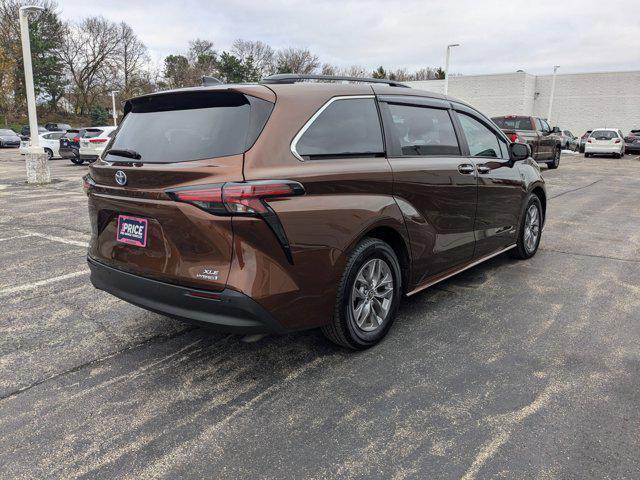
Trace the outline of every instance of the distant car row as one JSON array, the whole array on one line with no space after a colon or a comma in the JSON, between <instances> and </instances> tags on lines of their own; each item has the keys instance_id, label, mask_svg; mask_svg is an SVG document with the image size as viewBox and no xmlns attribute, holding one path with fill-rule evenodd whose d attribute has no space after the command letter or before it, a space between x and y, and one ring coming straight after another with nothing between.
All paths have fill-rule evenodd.
<instances>
[{"instance_id":1,"label":"distant car row","mask_svg":"<svg viewBox=\"0 0 640 480\"><path fill-rule=\"evenodd\" d=\"M95 161L102 152L117 128L113 126L101 126L86 128L74 129L70 127L65 131L46 131L38 135L40 145L44 150L49 159L58 157L71 160L75 164ZM31 143L30 139L21 139L11 130L0 130L0 146L19 146L21 155L27 153L27 149ZM6 131L6 135L1 134Z\"/></svg>"}]
</instances>

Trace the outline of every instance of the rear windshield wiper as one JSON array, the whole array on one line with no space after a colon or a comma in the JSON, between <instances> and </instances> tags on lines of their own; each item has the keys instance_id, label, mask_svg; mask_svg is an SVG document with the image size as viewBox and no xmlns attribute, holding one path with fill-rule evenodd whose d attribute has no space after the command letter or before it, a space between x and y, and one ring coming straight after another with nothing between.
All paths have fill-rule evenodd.
<instances>
[{"instance_id":1,"label":"rear windshield wiper","mask_svg":"<svg viewBox=\"0 0 640 480\"><path fill-rule=\"evenodd\" d=\"M138 160L142 158L140 154L137 152L133 150L125 149L111 149L106 152L106 154L123 157L130 158Z\"/></svg>"}]
</instances>

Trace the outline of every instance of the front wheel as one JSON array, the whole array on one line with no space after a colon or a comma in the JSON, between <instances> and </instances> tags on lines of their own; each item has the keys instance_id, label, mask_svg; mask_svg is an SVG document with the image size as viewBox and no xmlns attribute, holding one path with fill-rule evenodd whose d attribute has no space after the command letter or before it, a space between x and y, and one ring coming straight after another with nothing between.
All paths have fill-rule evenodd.
<instances>
[{"instance_id":1,"label":"front wheel","mask_svg":"<svg viewBox=\"0 0 640 480\"><path fill-rule=\"evenodd\" d=\"M341 346L356 350L368 348L378 343L386 335L394 320L400 300L402 276L398 259L394 251L387 243L375 238L368 238L361 241L347 259L346 266L338 288L334 314L331 322L321 329L328 339Z\"/></svg>"},{"instance_id":2,"label":"front wheel","mask_svg":"<svg viewBox=\"0 0 640 480\"><path fill-rule=\"evenodd\" d=\"M525 208L518 235L517 246L509 251L510 255L515 258L526 259L533 257L537 251L541 237L543 221L543 213L540 200L535 194L530 194L525 205Z\"/></svg>"},{"instance_id":3,"label":"front wheel","mask_svg":"<svg viewBox=\"0 0 640 480\"><path fill-rule=\"evenodd\" d=\"M81 165L85 162L77 156L73 156L75 157L71 157L70 161L76 165Z\"/></svg>"}]
</instances>

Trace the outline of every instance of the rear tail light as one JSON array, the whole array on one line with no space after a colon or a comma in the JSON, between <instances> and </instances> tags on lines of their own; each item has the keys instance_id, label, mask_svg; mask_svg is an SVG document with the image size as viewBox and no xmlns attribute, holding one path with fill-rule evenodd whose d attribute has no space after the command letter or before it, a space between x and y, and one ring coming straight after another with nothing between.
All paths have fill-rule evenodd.
<instances>
[{"instance_id":1,"label":"rear tail light","mask_svg":"<svg viewBox=\"0 0 640 480\"><path fill-rule=\"evenodd\" d=\"M189 203L216 215L249 216L259 217L266 222L276 236L283 249L288 261L293 264L289 243L282 225L274 210L270 207L266 200L272 198L278 198L302 195L305 193L304 187L298 182L283 180L269 180L241 183L230 182L222 184L188 187L167 191L168 195L176 201Z\"/></svg>"},{"instance_id":2,"label":"rear tail light","mask_svg":"<svg viewBox=\"0 0 640 480\"><path fill-rule=\"evenodd\" d=\"M519 140L519 138L517 134L516 133L512 133L509 138L512 143L518 142Z\"/></svg>"},{"instance_id":3,"label":"rear tail light","mask_svg":"<svg viewBox=\"0 0 640 480\"><path fill-rule=\"evenodd\" d=\"M73 142L78 142L80 141L80 137L78 136L73 138L72 139Z\"/></svg>"},{"instance_id":4,"label":"rear tail light","mask_svg":"<svg viewBox=\"0 0 640 480\"><path fill-rule=\"evenodd\" d=\"M82 178L83 182L83 189L86 194L88 194L90 189L94 186L96 185L94 181L88 173L87 175L86 175Z\"/></svg>"},{"instance_id":5,"label":"rear tail light","mask_svg":"<svg viewBox=\"0 0 640 480\"><path fill-rule=\"evenodd\" d=\"M103 138L93 138L88 140L90 141L88 142L93 143L103 143L107 141L109 139Z\"/></svg>"},{"instance_id":6,"label":"rear tail light","mask_svg":"<svg viewBox=\"0 0 640 480\"><path fill-rule=\"evenodd\" d=\"M587 143L592 143L592 139L590 138L588 138L587 141Z\"/></svg>"},{"instance_id":7,"label":"rear tail light","mask_svg":"<svg viewBox=\"0 0 640 480\"><path fill-rule=\"evenodd\" d=\"M621 143L621 141L618 137L617 139L615 139L614 143L617 144Z\"/></svg>"}]
</instances>

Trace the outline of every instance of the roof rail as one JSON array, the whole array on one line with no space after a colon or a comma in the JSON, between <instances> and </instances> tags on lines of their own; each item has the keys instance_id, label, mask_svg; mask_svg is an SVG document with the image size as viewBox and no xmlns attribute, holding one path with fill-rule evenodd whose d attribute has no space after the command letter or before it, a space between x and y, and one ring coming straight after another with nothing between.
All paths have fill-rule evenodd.
<instances>
[{"instance_id":1,"label":"roof rail","mask_svg":"<svg viewBox=\"0 0 640 480\"><path fill-rule=\"evenodd\" d=\"M263 78L259 83L266 84L291 84L302 81L307 80L338 81L360 82L367 83L373 83L386 84L390 86L397 87L411 88L410 86L393 80L361 77L341 76L306 74L276 74Z\"/></svg>"}]
</instances>

